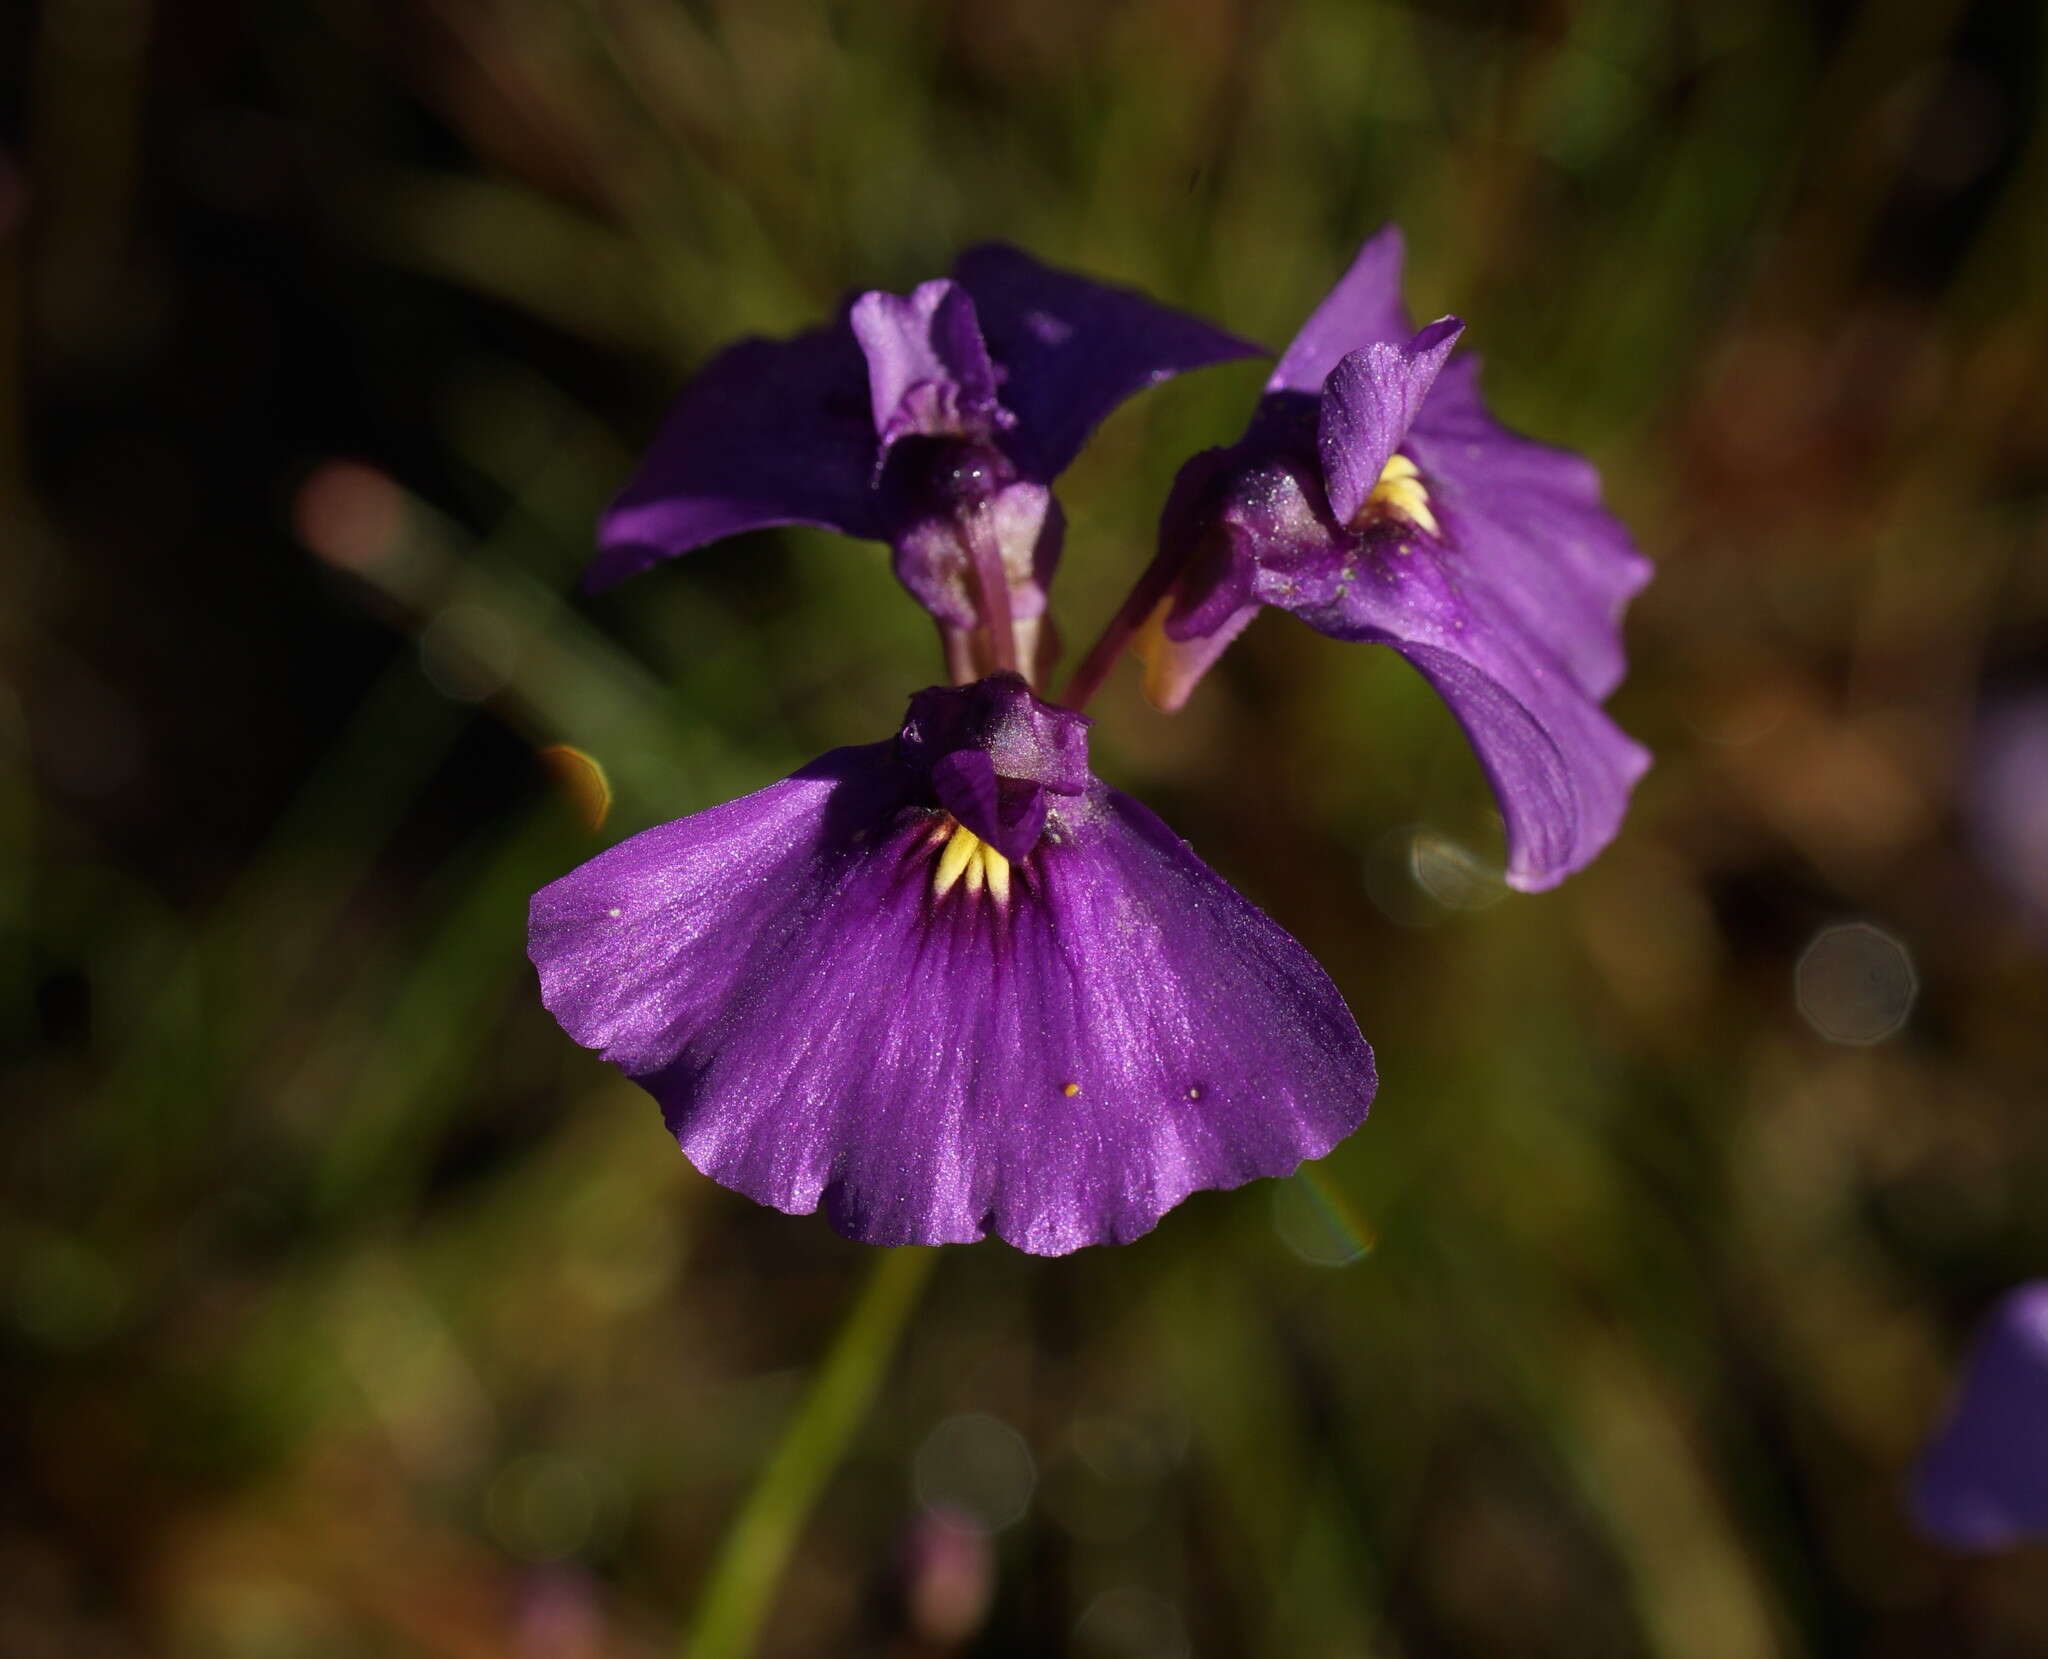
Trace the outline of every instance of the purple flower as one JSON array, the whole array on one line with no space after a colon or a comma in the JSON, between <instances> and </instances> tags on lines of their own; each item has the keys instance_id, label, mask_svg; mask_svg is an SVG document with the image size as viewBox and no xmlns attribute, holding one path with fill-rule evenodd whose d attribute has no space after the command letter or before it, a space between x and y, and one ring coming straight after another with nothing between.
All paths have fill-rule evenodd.
<instances>
[{"instance_id":1,"label":"purple flower","mask_svg":"<svg viewBox=\"0 0 2048 1659\"><path fill-rule=\"evenodd\" d=\"M1411 333L1400 298L1401 237L1390 226L1373 236L1282 357L1243 440L1197 456L1183 468L1161 519L1160 554L1142 598L1151 616L1141 643L1152 700L1172 709L1263 604L1281 607L1336 638L1389 644L1414 664L1453 708L1490 778L1507 826L1510 883L1525 890L1547 888L1589 861L1612 837L1647 756L1600 709L1625 670L1618 629L1622 607L1650 573L1622 526L1602 508L1595 470L1582 458L1523 439L1495 421L1479 398L1476 359L1448 360L1464 325L1450 316Z\"/></svg>"},{"instance_id":2,"label":"purple flower","mask_svg":"<svg viewBox=\"0 0 2048 1659\"><path fill-rule=\"evenodd\" d=\"M823 1204L842 1233L877 1244L964 1242L993 1231L1031 1253L1137 1238L1191 1191L1286 1173L1329 1150L1364 1119L1376 1083L1371 1054L1335 988L1302 948L1203 864L1152 813L1091 775L1085 717L1043 704L1012 674L917 694L895 739L836 751L764 791L635 836L539 892L532 905L530 945L547 1005L574 1040L601 1051L655 1096L687 1155L708 1176L759 1201L799 1214Z\"/></svg>"},{"instance_id":3,"label":"purple flower","mask_svg":"<svg viewBox=\"0 0 2048 1659\"><path fill-rule=\"evenodd\" d=\"M2030 1539L2048 1539L2048 1281L2040 1279L2009 1293L1991 1312L1968 1359L1958 1399L1949 1420L1924 1453L1913 1489L1913 1509L1920 1528L1936 1540L1964 1550L1998 1549Z\"/></svg>"},{"instance_id":4,"label":"purple flower","mask_svg":"<svg viewBox=\"0 0 2048 1659\"><path fill-rule=\"evenodd\" d=\"M603 520L588 585L600 589L666 558L747 529L807 524L891 544L897 576L939 623L956 679L993 666L1030 668L1043 647L1040 624L1064 526L1050 487L1103 416L1132 393L1184 370L1255 353L1257 348L1134 293L1045 267L1013 248L990 244L963 255L952 278L923 283L907 297L876 291L858 296L833 325L784 341L749 339L716 356L674 406L639 472Z\"/></svg>"},{"instance_id":5,"label":"purple flower","mask_svg":"<svg viewBox=\"0 0 2048 1659\"><path fill-rule=\"evenodd\" d=\"M1964 780L1963 796L1968 828L1980 862L2032 927L2048 930L2048 690L2034 689L1990 703L1978 721Z\"/></svg>"}]
</instances>

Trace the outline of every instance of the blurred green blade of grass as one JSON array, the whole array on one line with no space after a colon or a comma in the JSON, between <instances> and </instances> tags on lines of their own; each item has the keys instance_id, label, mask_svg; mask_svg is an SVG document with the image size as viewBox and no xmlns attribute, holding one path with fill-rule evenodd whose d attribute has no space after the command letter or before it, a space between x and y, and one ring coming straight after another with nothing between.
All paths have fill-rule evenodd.
<instances>
[{"instance_id":1,"label":"blurred green blade of grass","mask_svg":"<svg viewBox=\"0 0 2048 1659\"><path fill-rule=\"evenodd\" d=\"M471 1102L464 1078L474 1072L479 1038L513 987L531 978L523 949L528 898L557 873L568 840L564 808L550 802L510 833L494 825L470 852L454 860L462 883L434 932L396 982L362 986L356 1007L337 1009L333 1019L360 1045L363 1033L375 1032L375 1046L360 1052L354 1081L339 1099L313 1108L322 1122L310 1197L317 1213L359 1209L372 1189L386 1208L404 1209L403 1193L417 1194L423 1170L452 1116Z\"/></svg>"}]
</instances>

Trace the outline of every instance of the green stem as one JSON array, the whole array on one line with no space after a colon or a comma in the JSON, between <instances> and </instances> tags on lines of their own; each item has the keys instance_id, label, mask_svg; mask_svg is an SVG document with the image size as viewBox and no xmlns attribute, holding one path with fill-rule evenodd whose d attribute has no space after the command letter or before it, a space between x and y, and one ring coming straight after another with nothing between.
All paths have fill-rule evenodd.
<instances>
[{"instance_id":1,"label":"green stem","mask_svg":"<svg viewBox=\"0 0 2048 1659\"><path fill-rule=\"evenodd\" d=\"M701 1589L678 1651L685 1659L744 1659L752 1652L771 1597L809 1513L866 1414L939 1253L935 1248L879 1249L869 1275L782 1436L729 1529Z\"/></svg>"}]
</instances>

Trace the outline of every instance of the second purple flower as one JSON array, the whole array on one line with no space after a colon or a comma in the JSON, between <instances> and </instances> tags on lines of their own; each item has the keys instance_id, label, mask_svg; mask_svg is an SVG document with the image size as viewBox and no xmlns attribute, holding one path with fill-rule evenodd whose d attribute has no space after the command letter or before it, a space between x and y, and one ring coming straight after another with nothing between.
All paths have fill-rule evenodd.
<instances>
[{"instance_id":1,"label":"second purple flower","mask_svg":"<svg viewBox=\"0 0 2048 1659\"><path fill-rule=\"evenodd\" d=\"M1052 653L1041 621L1065 526L1050 487L1104 416L1133 393L1188 369L1258 353L1256 347L1133 292L1050 268L1007 246L989 244L962 255L952 277L923 283L906 297L875 290L856 297L833 325L784 341L749 339L717 355L676 402L640 470L605 517L587 584L601 589L663 559L749 529L806 524L891 544L897 577L938 622L952 676L963 681L1000 667L1036 677Z\"/></svg>"},{"instance_id":2,"label":"second purple flower","mask_svg":"<svg viewBox=\"0 0 2048 1659\"><path fill-rule=\"evenodd\" d=\"M1209 666L1263 606L1280 607L1336 639L1391 645L1423 674L1457 715L1492 784L1506 825L1510 884L1545 889L1586 864L1613 836L1648 757L1600 708L1623 674L1619 615L1650 571L1620 523L1602 507L1597 473L1584 458L1525 439L1496 422L1479 397L1476 360L1450 358L1465 325L1451 316L1411 331L1402 303L1400 234L1390 226L1370 239L1282 356L1240 442L1196 456L1183 468L1161 518L1159 555L1135 599L1147 618L1140 649L1148 660L1148 692L1161 707L1177 709ZM1085 683L1101 673L1094 659L1077 676Z\"/></svg>"}]
</instances>

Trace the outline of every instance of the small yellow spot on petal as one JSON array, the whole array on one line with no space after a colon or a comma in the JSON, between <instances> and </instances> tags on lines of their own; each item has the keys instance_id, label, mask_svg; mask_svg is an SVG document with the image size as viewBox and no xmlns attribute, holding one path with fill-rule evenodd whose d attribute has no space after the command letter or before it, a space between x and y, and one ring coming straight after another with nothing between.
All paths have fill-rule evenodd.
<instances>
[{"instance_id":1,"label":"small yellow spot on petal","mask_svg":"<svg viewBox=\"0 0 2048 1659\"><path fill-rule=\"evenodd\" d=\"M1078 1082L1070 1081L1063 1085L1062 1093L1070 1098L1078 1095L1081 1091L1081 1086Z\"/></svg>"},{"instance_id":2,"label":"small yellow spot on petal","mask_svg":"<svg viewBox=\"0 0 2048 1659\"><path fill-rule=\"evenodd\" d=\"M1190 1086L1187 1092L1187 1098L1191 1101L1198 1101L1201 1097L1201 1092L1198 1086Z\"/></svg>"},{"instance_id":3,"label":"small yellow spot on petal","mask_svg":"<svg viewBox=\"0 0 2048 1659\"><path fill-rule=\"evenodd\" d=\"M611 907L608 911L608 916L613 919L619 918L622 913L621 908L617 907Z\"/></svg>"},{"instance_id":4,"label":"small yellow spot on petal","mask_svg":"<svg viewBox=\"0 0 2048 1659\"><path fill-rule=\"evenodd\" d=\"M978 837L963 825L956 825L937 863L933 881L934 897L942 897L958 883L981 844Z\"/></svg>"}]
</instances>

